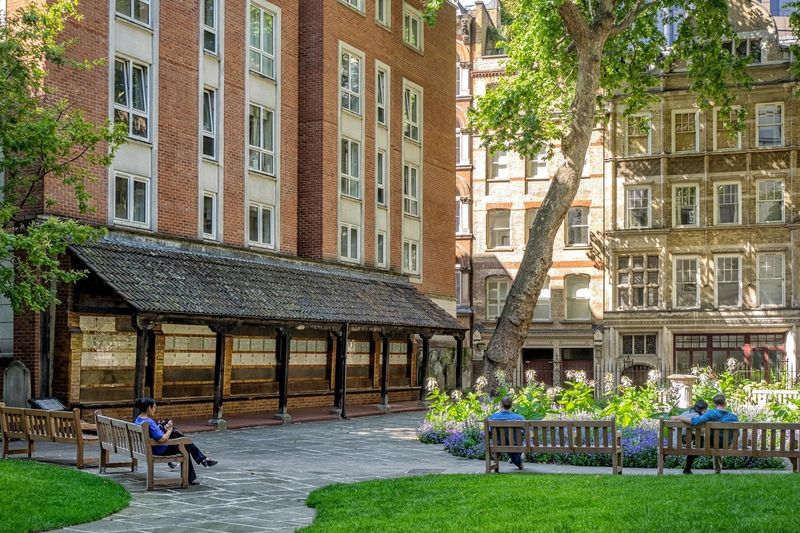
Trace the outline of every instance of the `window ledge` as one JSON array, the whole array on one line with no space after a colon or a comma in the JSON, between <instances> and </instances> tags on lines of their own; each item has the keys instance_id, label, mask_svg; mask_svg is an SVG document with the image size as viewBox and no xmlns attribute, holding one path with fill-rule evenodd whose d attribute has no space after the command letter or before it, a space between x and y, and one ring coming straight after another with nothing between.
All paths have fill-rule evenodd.
<instances>
[{"instance_id":1,"label":"window ledge","mask_svg":"<svg viewBox=\"0 0 800 533\"><path fill-rule=\"evenodd\" d=\"M361 112L356 112L349 109L345 107L341 107L341 103L339 107L341 111L349 114L359 118L363 118L363 116ZM359 98L361 98L361 96L359 93Z\"/></svg>"},{"instance_id":2,"label":"window ledge","mask_svg":"<svg viewBox=\"0 0 800 533\"><path fill-rule=\"evenodd\" d=\"M362 201L361 197L352 196L348 194L344 193L340 193L340 197L342 198L346 198L346 199L361 203Z\"/></svg>"},{"instance_id":3,"label":"window ledge","mask_svg":"<svg viewBox=\"0 0 800 533\"><path fill-rule=\"evenodd\" d=\"M464 162L460 163L456 163L456 169L459 170L470 170L474 167L473 166L471 162Z\"/></svg>"},{"instance_id":4,"label":"window ledge","mask_svg":"<svg viewBox=\"0 0 800 533\"><path fill-rule=\"evenodd\" d=\"M153 28L152 23L148 24L143 23L125 15L115 12L115 19L131 25L140 29L148 31L149 33L153 33Z\"/></svg>"},{"instance_id":5,"label":"window ledge","mask_svg":"<svg viewBox=\"0 0 800 533\"><path fill-rule=\"evenodd\" d=\"M584 250L591 249L591 245L589 244L578 244L572 245L568 244L563 248L566 250Z\"/></svg>"},{"instance_id":6,"label":"window ledge","mask_svg":"<svg viewBox=\"0 0 800 533\"><path fill-rule=\"evenodd\" d=\"M421 47L416 47L413 45L403 40L403 45L407 48L422 56L424 56L424 47L420 46Z\"/></svg>"},{"instance_id":7,"label":"window ledge","mask_svg":"<svg viewBox=\"0 0 800 533\"><path fill-rule=\"evenodd\" d=\"M404 133L403 138L403 139L420 146L422 146L422 144L420 140L407 136Z\"/></svg>"},{"instance_id":8,"label":"window ledge","mask_svg":"<svg viewBox=\"0 0 800 533\"><path fill-rule=\"evenodd\" d=\"M472 99L472 95L470 94L458 94L460 95L456 95L456 100L459 101L467 101Z\"/></svg>"},{"instance_id":9,"label":"window ledge","mask_svg":"<svg viewBox=\"0 0 800 533\"><path fill-rule=\"evenodd\" d=\"M257 174L257 175L275 180L277 179L275 175L276 174L270 174L264 171L258 170L248 167L248 171L251 173Z\"/></svg>"},{"instance_id":10,"label":"window ledge","mask_svg":"<svg viewBox=\"0 0 800 533\"><path fill-rule=\"evenodd\" d=\"M488 183L510 183L512 179L508 178L489 178L485 180Z\"/></svg>"},{"instance_id":11,"label":"window ledge","mask_svg":"<svg viewBox=\"0 0 800 533\"><path fill-rule=\"evenodd\" d=\"M252 68L252 67L248 66L248 71L249 73L254 75L265 80L277 83L277 75L276 77L273 73L273 76L271 76L264 74L259 71Z\"/></svg>"},{"instance_id":12,"label":"window ledge","mask_svg":"<svg viewBox=\"0 0 800 533\"><path fill-rule=\"evenodd\" d=\"M506 246L504 247L500 247L488 248L487 247L485 251L490 252L512 252L516 249L515 248L510 246Z\"/></svg>"},{"instance_id":13,"label":"window ledge","mask_svg":"<svg viewBox=\"0 0 800 533\"><path fill-rule=\"evenodd\" d=\"M276 251L275 244L270 244L262 243L248 240L247 245L252 248L265 251Z\"/></svg>"},{"instance_id":14,"label":"window ledge","mask_svg":"<svg viewBox=\"0 0 800 533\"><path fill-rule=\"evenodd\" d=\"M221 61L221 56L219 52L220 51L211 51L204 48L203 47L203 51L205 56L209 56L217 60Z\"/></svg>"}]
</instances>

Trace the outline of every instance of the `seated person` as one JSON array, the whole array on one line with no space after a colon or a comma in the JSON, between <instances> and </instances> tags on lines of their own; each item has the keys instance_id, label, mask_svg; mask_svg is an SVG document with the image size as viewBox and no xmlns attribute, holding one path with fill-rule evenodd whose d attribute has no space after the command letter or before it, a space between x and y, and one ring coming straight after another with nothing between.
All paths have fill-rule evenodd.
<instances>
[{"instance_id":1,"label":"seated person","mask_svg":"<svg viewBox=\"0 0 800 533\"><path fill-rule=\"evenodd\" d=\"M715 407L704 414L691 420L691 424L694 426L708 422L717 422L730 423L739 421L737 415L731 412L726 409L726 397L722 394L718 394L712 399ZM713 460L715 473L720 474L722 466L722 457L713 456ZM728 441L730 445L734 438L734 431L728 431ZM720 433L719 448L723 447L723 437Z\"/></svg>"},{"instance_id":2,"label":"seated person","mask_svg":"<svg viewBox=\"0 0 800 533\"><path fill-rule=\"evenodd\" d=\"M693 406L688 410L678 415L670 417L671 420L681 420L685 422L691 423L692 420L706 413L708 406L707 402L703 400L697 400ZM684 474L692 474L691 468L697 456L689 455L686 459L686 464L683 471ZM691 438L693 443L696 440L692 430L687 430L687 434L692 433ZM704 442L701 436L700 448L704 446ZM683 443L686 444L686 434L683 437Z\"/></svg>"},{"instance_id":3,"label":"seated person","mask_svg":"<svg viewBox=\"0 0 800 533\"><path fill-rule=\"evenodd\" d=\"M524 420L524 417L511 411L513 403L509 396L504 396L501 401L501 410L493 414L488 417L489 420ZM522 453L509 453L510 460L518 469L522 470L523 468Z\"/></svg>"},{"instance_id":4,"label":"seated person","mask_svg":"<svg viewBox=\"0 0 800 533\"><path fill-rule=\"evenodd\" d=\"M154 399L147 397L143 397L135 400L134 404L139 413L134 423L141 425L145 421L149 421L149 432L151 439L164 444L172 437L178 438L184 435L174 428L171 420L158 422L155 419L156 403ZM186 445L187 450L197 464L201 464L205 467L212 467L219 462L207 457L194 443ZM178 445L153 445L153 454L158 455L172 455L180 453ZM189 483L193 485L199 484L193 466L190 460L188 467L189 471ZM174 468L175 464L169 463L170 468Z\"/></svg>"}]
</instances>

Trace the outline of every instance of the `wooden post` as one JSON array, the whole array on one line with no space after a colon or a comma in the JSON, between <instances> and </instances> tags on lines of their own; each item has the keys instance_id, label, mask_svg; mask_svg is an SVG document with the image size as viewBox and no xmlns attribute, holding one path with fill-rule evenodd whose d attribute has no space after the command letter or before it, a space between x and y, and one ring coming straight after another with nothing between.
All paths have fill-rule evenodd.
<instances>
[{"instance_id":1,"label":"wooden post","mask_svg":"<svg viewBox=\"0 0 800 533\"><path fill-rule=\"evenodd\" d=\"M134 400L146 396L145 387L147 355L150 337L154 326L154 322L144 319L136 315L133 319L133 325L136 330L136 343L135 366L133 389ZM133 416L134 418L139 414L134 406L133 409Z\"/></svg>"},{"instance_id":2,"label":"wooden post","mask_svg":"<svg viewBox=\"0 0 800 533\"><path fill-rule=\"evenodd\" d=\"M427 405L426 399L427 395L427 390L426 390L428 374L428 368L430 359L429 348L429 341L431 337L428 333L420 334L422 341L422 356L419 374L420 377L418 381L420 386L420 395L419 399L420 403Z\"/></svg>"},{"instance_id":3,"label":"wooden post","mask_svg":"<svg viewBox=\"0 0 800 533\"><path fill-rule=\"evenodd\" d=\"M214 392L212 417L207 423L219 430L223 430L227 428L227 424L223 417L223 394L225 363L225 341L227 333L232 329L230 325L224 324L214 324L209 328L216 333L215 346Z\"/></svg>"},{"instance_id":4,"label":"wooden post","mask_svg":"<svg viewBox=\"0 0 800 533\"><path fill-rule=\"evenodd\" d=\"M346 383L347 361L347 349L349 329L349 324L346 323L342 325L341 332L338 336L337 351L335 388L334 397L334 405L331 410L331 414L338 414L341 418L346 418Z\"/></svg>"},{"instance_id":5,"label":"wooden post","mask_svg":"<svg viewBox=\"0 0 800 533\"><path fill-rule=\"evenodd\" d=\"M390 411L388 392L389 366L390 364L390 337L388 333L381 333L382 345L382 355L380 381L381 397L380 409L387 413Z\"/></svg>"},{"instance_id":6,"label":"wooden post","mask_svg":"<svg viewBox=\"0 0 800 533\"><path fill-rule=\"evenodd\" d=\"M463 390L463 345L464 335L455 335L454 337L456 342L455 355L455 371L456 375L455 386L457 390Z\"/></svg>"},{"instance_id":7,"label":"wooden post","mask_svg":"<svg viewBox=\"0 0 800 533\"><path fill-rule=\"evenodd\" d=\"M279 398L278 411L273 417L279 419L285 424L291 422L291 417L288 413L288 392L291 331L279 327L277 335L276 348L276 354L279 367L278 378L279 376Z\"/></svg>"}]
</instances>

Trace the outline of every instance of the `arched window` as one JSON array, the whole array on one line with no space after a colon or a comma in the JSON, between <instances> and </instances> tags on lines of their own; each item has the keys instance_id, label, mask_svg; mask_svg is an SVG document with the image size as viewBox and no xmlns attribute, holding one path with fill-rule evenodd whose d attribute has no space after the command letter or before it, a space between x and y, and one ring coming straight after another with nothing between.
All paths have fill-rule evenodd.
<instances>
[{"instance_id":1,"label":"arched window","mask_svg":"<svg viewBox=\"0 0 800 533\"><path fill-rule=\"evenodd\" d=\"M591 298L590 287L590 279L588 275L569 275L565 277L565 289L567 301L566 310L566 319L571 320L591 320L590 302Z\"/></svg>"}]
</instances>

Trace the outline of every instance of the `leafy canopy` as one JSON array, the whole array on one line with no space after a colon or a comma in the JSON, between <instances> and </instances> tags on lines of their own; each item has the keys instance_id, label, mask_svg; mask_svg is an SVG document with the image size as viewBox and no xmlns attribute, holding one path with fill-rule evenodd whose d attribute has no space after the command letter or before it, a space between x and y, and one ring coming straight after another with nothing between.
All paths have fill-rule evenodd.
<instances>
[{"instance_id":1,"label":"leafy canopy","mask_svg":"<svg viewBox=\"0 0 800 533\"><path fill-rule=\"evenodd\" d=\"M70 42L59 39L67 22L80 20L76 0L58 0L42 7L32 3L0 21L0 160L0 174L3 178L0 194L0 292L9 299L15 310L25 309L42 310L55 300L54 282L73 282L83 276L82 272L62 268L59 258L70 244L85 242L102 234L102 230L83 225L73 220L35 216L56 203L43 195L44 183L61 183L72 195L78 211L83 214L91 211L91 198L85 184L94 179L93 170L110 165L115 150L125 139L125 129L109 124L94 124L65 99L56 95L48 84L48 69L62 68L89 69L98 62L73 62L66 55Z\"/></svg>"}]
</instances>

